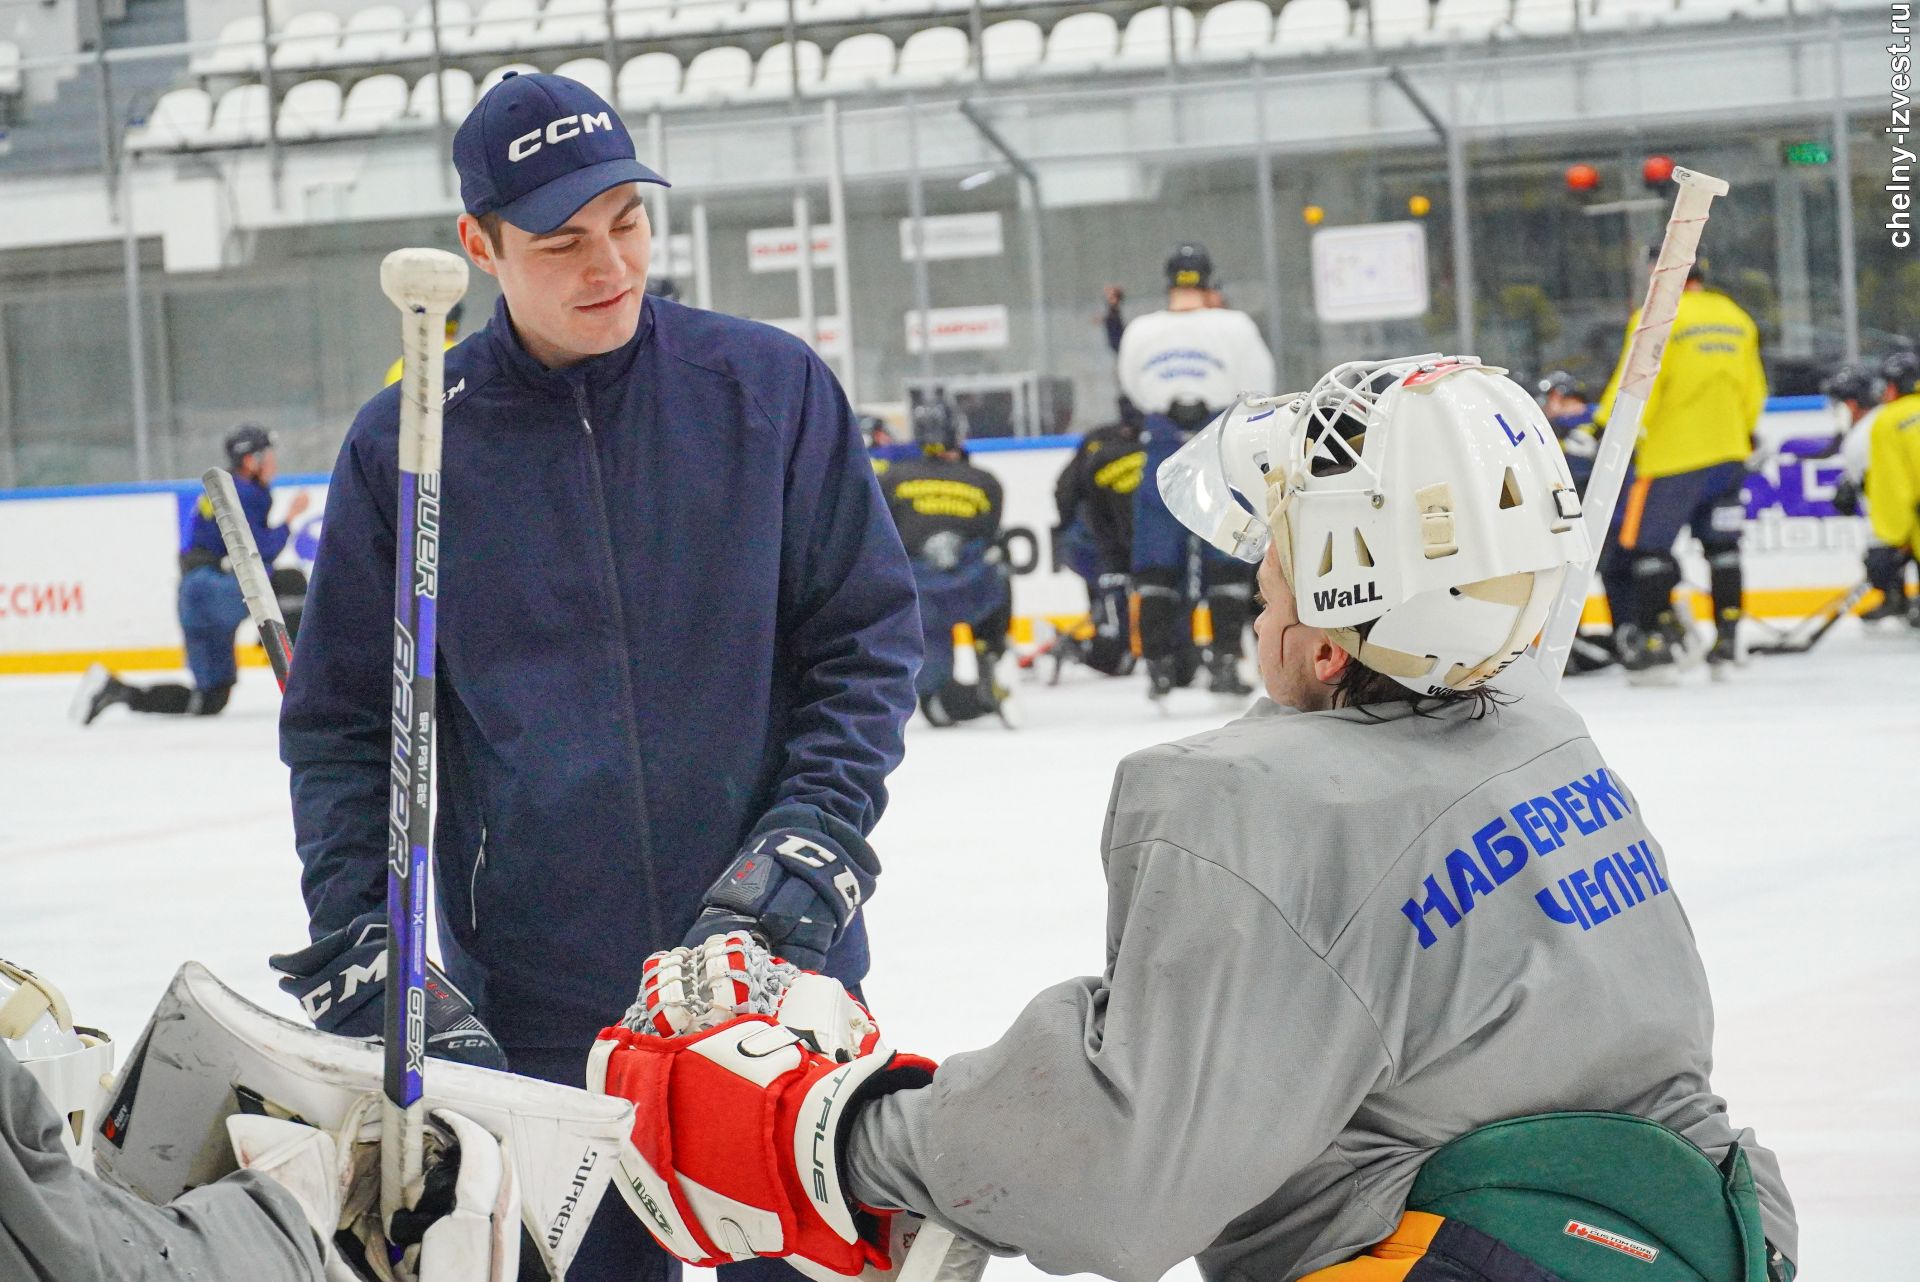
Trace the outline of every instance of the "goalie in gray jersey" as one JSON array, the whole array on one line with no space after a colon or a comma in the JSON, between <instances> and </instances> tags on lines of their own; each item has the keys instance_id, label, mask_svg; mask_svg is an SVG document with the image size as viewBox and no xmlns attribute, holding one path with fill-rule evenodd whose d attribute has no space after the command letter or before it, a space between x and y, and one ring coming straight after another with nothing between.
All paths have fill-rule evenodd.
<instances>
[{"instance_id":1,"label":"goalie in gray jersey","mask_svg":"<svg viewBox=\"0 0 1920 1282\"><path fill-rule=\"evenodd\" d=\"M229 1172L158 1206L93 1174L93 1135L116 1133L101 1117L115 1054L111 1038L75 1024L61 990L33 973L0 960L0 1277L10 1282L401 1282L506 1282L518 1261L515 1221L497 1214L502 1207L517 1209L515 1186L494 1137L458 1112L436 1109L429 1122L427 1186L414 1209L394 1218L403 1276L390 1264L385 1231L377 1224L377 1163L346 1137L279 1116L250 1115L227 1117L221 1144L233 1148Z\"/></svg>"},{"instance_id":2,"label":"goalie in gray jersey","mask_svg":"<svg viewBox=\"0 0 1920 1282\"><path fill-rule=\"evenodd\" d=\"M1128 756L1118 768L1103 841L1109 903L1104 971L1045 989L992 1047L948 1058L927 1085L878 1097L846 1120L846 1191L858 1204L918 1212L997 1252L1024 1254L1043 1270L1148 1282L1191 1255L1210 1279L1321 1281L1792 1278L1795 1216L1774 1155L1738 1126L1709 1080L1713 1022L1706 977L1680 899L1686 855L1671 863L1631 791L1525 653L1568 569L1591 560L1574 488L1549 425L1521 387L1470 360L1412 359L1336 367L1306 396L1242 402L1166 464L1159 477L1171 511L1212 544L1259 565L1258 663L1269 699L1224 728Z\"/></svg>"}]
</instances>

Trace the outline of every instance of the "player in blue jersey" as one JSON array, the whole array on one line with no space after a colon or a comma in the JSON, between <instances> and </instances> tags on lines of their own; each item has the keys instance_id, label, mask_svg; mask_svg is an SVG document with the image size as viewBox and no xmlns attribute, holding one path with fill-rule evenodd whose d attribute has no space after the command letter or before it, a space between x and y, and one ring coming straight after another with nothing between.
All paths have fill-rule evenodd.
<instances>
[{"instance_id":1,"label":"player in blue jersey","mask_svg":"<svg viewBox=\"0 0 1920 1282\"><path fill-rule=\"evenodd\" d=\"M224 710L238 676L233 635L249 615L209 501L203 497L197 502L180 560L178 612L193 684L165 683L142 687L121 680L102 664L94 664L87 672L72 704L73 717L83 725L90 724L108 708L120 704L134 712L171 715L212 716ZM256 425L241 425L227 435L224 448L240 502L263 560L270 566L285 548L292 523L309 507L309 495L296 494L279 525L270 524L271 486L278 469L272 433ZM304 578L276 576L275 587L304 587ZM297 628L298 611L283 604L291 632Z\"/></svg>"}]
</instances>

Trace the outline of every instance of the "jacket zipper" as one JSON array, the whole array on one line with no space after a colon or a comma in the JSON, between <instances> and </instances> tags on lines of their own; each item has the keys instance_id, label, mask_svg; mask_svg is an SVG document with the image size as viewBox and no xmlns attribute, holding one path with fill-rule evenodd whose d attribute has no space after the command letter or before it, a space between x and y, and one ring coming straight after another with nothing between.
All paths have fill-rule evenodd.
<instances>
[{"instance_id":1,"label":"jacket zipper","mask_svg":"<svg viewBox=\"0 0 1920 1282\"><path fill-rule=\"evenodd\" d=\"M480 831L480 838L474 866L470 881L470 916L472 928L478 932L477 890L480 877L485 867L487 830L483 821Z\"/></svg>"},{"instance_id":2,"label":"jacket zipper","mask_svg":"<svg viewBox=\"0 0 1920 1282\"><path fill-rule=\"evenodd\" d=\"M597 546L613 616L611 628L624 704L621 713L637 790L635 806L642 852L641 867L649 932L649 947L672 947L678 940L668 940L663 931L651 858L653 854L644 789L644 765L639 743L629 650L626 642L624 608L611 542L611 526L587 399L587 391L584 379L575 391L575 408L584 433L594 510L599 522L600 539Z\"/></svg>"}]
</instances>

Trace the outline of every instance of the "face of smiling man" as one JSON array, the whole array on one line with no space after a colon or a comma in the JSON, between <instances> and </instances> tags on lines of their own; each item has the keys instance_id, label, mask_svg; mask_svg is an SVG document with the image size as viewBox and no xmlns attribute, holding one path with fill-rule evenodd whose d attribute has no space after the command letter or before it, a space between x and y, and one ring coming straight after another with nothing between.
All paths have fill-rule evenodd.
<instances>
[{"instance_id":1,"label":"face of smiling man","mask_svg":"<svg viewBox=\"0 0 1920 1282\"><path fill-rule=\"evenodd\" d=\"M637 183L626 183L601 192L552 232L536 235L504 221L496 223L500 238L497 248L477 218L463 214L458 225L462 246L476 266L498 279L517 335L529 354L549 368L558 369L619 348L632 338L638 323L651 252L650 226Z\"/></svg>"}]
</instances>

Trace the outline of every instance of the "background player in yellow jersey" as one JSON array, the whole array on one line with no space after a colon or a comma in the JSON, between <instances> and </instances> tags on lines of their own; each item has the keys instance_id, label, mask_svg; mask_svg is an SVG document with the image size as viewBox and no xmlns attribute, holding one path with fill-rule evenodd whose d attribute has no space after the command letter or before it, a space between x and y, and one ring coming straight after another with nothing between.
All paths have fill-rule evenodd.
<instances>
[{"instance_id":1,"label":"background player in yellow jersey","mask_svg":"<svg viewBox=\"0 0 1920 1282\"><path fill-rule=\"evenodd\" d=\"M1884 551L1880 572L1875 585L1888 595L1887 608L1878 618L1898 612L1904 592L1905 563L1920 554L1920 354L1902 350L1891 355L1882 366L1886 403L1872 416L1863 492L1876 546L1868 554ZM1906 606L1908 622L1920 627L1920 601Z\"/></svg>"},{"instance_id":2,"label":"background player in yellow jersey","mask_svg":"<svg viewBox=\"0 0 1920 1282\"><path fill-rule=\"evenodd\" d=\"M1708 559L1717 638L1707 658L1716 665L1737 659L1737 628L1742 612L1741 536L1745 515L1742 489L1755 426L1768 395L1756 324L1730 297L1706 287L1704 261L1692 266L1659 374L1646 404L1629 484L1622 497L1602 572L1616 620L1615 638L1623 667L1644 674L1673 664L1673 646L1688 634L1672 608L1671 595L1680 578L1672 547L1683 528L1690 528ZM1622 373L1616 366L1595 419L1606 424ZM1629 335L1638 321L1637 309L1628 325Z\"/></svg>"},{"instance_id":3,"label":"background player in yellow jersey","mask_svg":"<svg viewBox=\"0 0 1920 1282\"><path fill-rule=\"evenodd\" d=\"M459 328L463 312L463 305L457 302L446 316L443 349L451 349L459 340ZM388 369L382 386L390 386L398 382L402 373L402 359L396 359Z\"/></svg>"}]
</instances>

